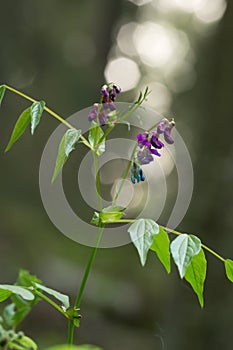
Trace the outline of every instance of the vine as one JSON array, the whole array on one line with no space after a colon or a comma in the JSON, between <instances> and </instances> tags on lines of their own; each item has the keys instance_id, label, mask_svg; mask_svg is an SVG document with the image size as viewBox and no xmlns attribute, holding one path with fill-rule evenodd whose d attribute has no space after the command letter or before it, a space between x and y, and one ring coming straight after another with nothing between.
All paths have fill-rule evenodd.
<instances>
[{"instance_id":1,"label":"vine","mask_svg":"<svg viewBox=\"0 0 233 350\"><path fill-rule=\"evenodd\" d=\"M37 349L36 343L31 339L16 329L28 313L41 299L61 313L68 322L68 338L67 343L71 347L73 343L74 330L80 326L81 317L80 308L82 299L88 279L105 227L110 224L122 224L130 223L128 230L131 240L138 252L141 264L145 265L149 251L154 251L168 274L171 270L171 256L177 266L180 277L185 279L192 287L198 298L201 307L205 306L203 295L207 266L205 251L213 255L224 264L226 276L233 283L233 260L224 258L206 245L202 243L200 238L193 234L182 233L159 224L151 218L142 218L136 219L124 218L126 208L120 207L117 203L125 181L129 177L135 186L142 181L147 181L143 170L146 165L154 161L154 157L160 157L165 142L169 145L173 144L172 130L175 126L175 120L164 118L150 129L138 134L135 145L127 165L123 172L119 187L109 207L103 208L99 170L99 158L105 151L105 145L108 136L118 124L125 121L127 117L131 114L147 99L149 92L147 87L144 93L140 92L138 99L126 110L119 113L116 109L115 102L117 95L121 93L121 89L113 83L102 86L99 103L93 105L87 117L91 125L88 138L84 137L81 130L74 127L59 115L46 106L45 101L38 101L16 89L7 85L0 86L0 105L7 90L31 102L30 106L21 113L16 123L5 151L9 151L30 125L33 136L44 112L55 118L68 128L60 141L54 172L51 181L54 182L68 159L71 152L78 148L78 144L82 143L92 152L95 171L98 200L98 211L93 213L92 224L97 226L96 242L92 250L73 307L68 296L55 290L43 285L42 281L25 270L20 270L18 279L14 285L0 284L0 303L11 298L11 303L6 306L0 319L0 345L4 350L11 349ZM168 233L178 236L170 241ZM80 346L80 350L85 348Z\"/></svg>"}]
</instances>

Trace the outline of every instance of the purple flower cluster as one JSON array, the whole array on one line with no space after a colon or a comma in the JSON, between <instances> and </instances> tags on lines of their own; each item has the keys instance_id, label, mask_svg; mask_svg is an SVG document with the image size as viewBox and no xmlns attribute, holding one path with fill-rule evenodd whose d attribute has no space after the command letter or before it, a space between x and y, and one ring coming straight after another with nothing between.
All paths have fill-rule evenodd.
<instances>
[{"instance_id":1,"label":"purple flower cluster","mask_svg":"<svg viewBox=\"0 0 233 350\"><path fill-rule=\"evenodd\" d=\"M149 132L145 132L142 134L138 134L137 137L139 149L137 153L137 158L139 165L148 164L154 160L152 155L161 156L161 154L157 151L164 147L164 144L159 140L159 136L163 133L164 139L168 144L173 144L174 142L173 138L171 136L171 131L175 124L174 120L168 121L168 119L164 118L163 118L157 127L157 130L152 132L150 135Z\"/></svg>"},{"instance_id":2,"label":"purple flower cluster","mask_svg":"<svg viewBox=\"0 0 233 350\"><path fill-rule=\"evenodd\" d=\"M118 85L111 83L110 84L106 84L102 86L101 91L101 99L100 104L96 103L92 106L90 113L89 111L88 120L92 121L97 119L98 116L99 121L102 126L106 124L113 114L113 111L116 109L114 104L115 98L116 100L116 95L121 93L121 89Z\"/></svg>"}]
</instances>

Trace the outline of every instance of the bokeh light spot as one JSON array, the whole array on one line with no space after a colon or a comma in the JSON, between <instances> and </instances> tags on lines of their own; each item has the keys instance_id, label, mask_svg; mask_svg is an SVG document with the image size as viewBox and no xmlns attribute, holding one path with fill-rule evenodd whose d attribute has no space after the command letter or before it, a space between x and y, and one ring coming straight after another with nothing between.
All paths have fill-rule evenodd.
<instances>
[{"instance_id":1,"label":"bokeh light spot","mask_svg":"<svg viewBox=\"0 0 233 350\"><path fill-rule=\"evenodd\" d=\"M124 57L117 57L119 58L112 59L108 62L104 72L106 81L109 82L113 81L113 82L117 84L121 87L123 91L127 91L132 89L135 88L139 81L141 75L137 63L131 59Z\"/></svg>"}]
</instances>

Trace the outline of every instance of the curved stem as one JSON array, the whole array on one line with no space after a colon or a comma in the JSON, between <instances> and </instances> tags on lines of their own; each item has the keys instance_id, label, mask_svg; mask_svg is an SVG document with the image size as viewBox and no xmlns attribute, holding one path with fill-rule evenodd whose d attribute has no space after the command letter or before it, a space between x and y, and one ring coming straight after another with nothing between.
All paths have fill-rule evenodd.
<instances>
[{"instance_id":1,"label":"curved stem","mask_svg":"<svg viewBox=\"0 0 233 350\"><path fill-rule=\"evenodd\" d=\"M67 318L68 318L67 314L63 311L63 309L52 300L48 297L37 290L35 289L31 290L29 291L31 291L45 301L55 308L55 309L65 316Z\"/></svg>"},{"instance_id":2,"label":"curved stem","mask_svg":"<svg viewBox=\"0 0 233 350\"><path fill-rule=\"evenodd\" d=\"M74 127L64 119L56 113L46 106L45 105L44 110L59 121L70 129L75 129L75 127ZM29 96L14 88L7 85L3 85L5 88L12 92L13 92L18 95L33 103L38 101L33 98ZM81 135L80 138L85 145L91 149L93 149L89 143L85 138L85 137Z\"/></svg>"},{"instance_id":3,"label":"curved stem","mask_svg":"<svg viewBox=\"0 0 233 350\"><path fill-rule=\"evenodd\" d=\"M207 246L203 244L201 244L202 248L209 252L210 253L223 262L227 261L225 259L213 250ZM161 228L170 233L177 235L181 235L182 233L172 229L166 227L161 225L159 225ZM136 221L136 219L120 219L122 220L117 220L113 222L112 223L132 223ZM110 223L112 222L108 222L108 224L112 224Z\"/></svg>"},{"instance_id":4,"label":"curved stem","mask_svg":"<svg viewBox=\"0 0 233 350\"><path fill-rule=\"evenodd\" d=\"M202 248L209 252L210 253L223 262L225 262L226 259L225 259L213 250L211 249L207 246L203 244L201 244ZM161 225L159 226L162 228L168 232L169 232L176 235L181 235L182 233L172 229L170 229Z\"/></svg>"}]
</instances>

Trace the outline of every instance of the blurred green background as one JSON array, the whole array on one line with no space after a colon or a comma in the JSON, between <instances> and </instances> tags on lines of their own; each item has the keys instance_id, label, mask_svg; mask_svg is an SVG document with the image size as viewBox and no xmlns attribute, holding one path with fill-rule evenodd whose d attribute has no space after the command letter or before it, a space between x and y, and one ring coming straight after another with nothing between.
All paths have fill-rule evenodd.
<instances>
[{"instance_id":1,"label":"blurred green background","mask_svg":"<svg viewBox=\"0 0 233 350\"><path fill-rule=\"evenodd\" d=\"M106 79L119 83L126 92L121 95L121 101L132 101L146 84L154 91L146 104L167 116L175 115L178 129L186 143L193 161L195 184L191 205L179 229L199 235L203 241L227 257L233 258L233 185L233 145L232 140L233 116L233 2L222 0L135 0L36 1L23 0L1 2L1 50L0 59L1 81L22 90L37 99L44 99L50 107L65 117L93 103L98 98L99 88ZM233 318L233 286L225 279L223 265L212 256L208 256L208 272L205 291L206 306L202 311L191 288L179 278L174 265L170 277L151 252L145 269L141 267L134 247L130 245L117 248L99 250L81 307L83 317L78 336L79 343L93 343L107 350L156 349L181 350L188 349L232 349L231 337ZM33 140L27 132L7 156L3 151L18 114L29 104L8 92L0 112L0 162L1 166L0 197L1 214L0 231L1 283L12 283L16 278L18 269L22 267L39 276L47 285L74 296L90 253L90 248L75 243L60 233L49 220L40 199L38 176L40 159L45 143L57 125L56 121L46 114ZM38 342L40 349L66 341L66 324L61 316L41 302L23 323L23 330Z\"/></svg>"}]
</instances>

